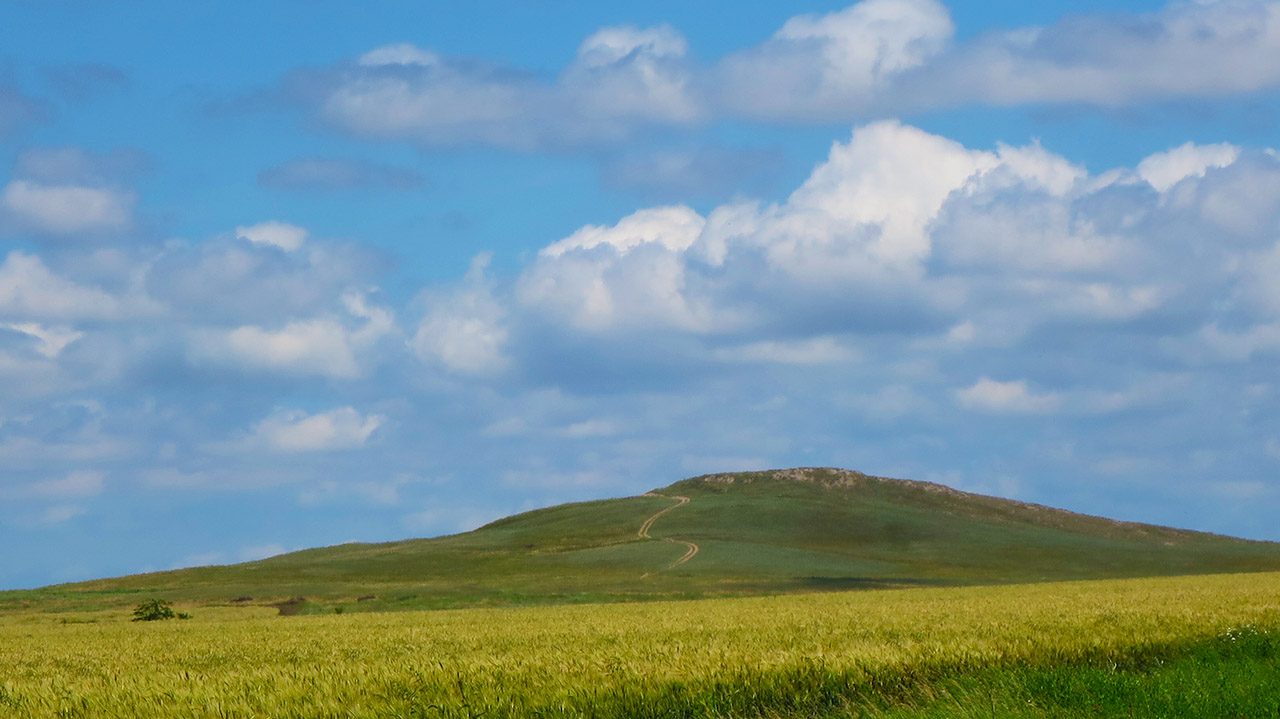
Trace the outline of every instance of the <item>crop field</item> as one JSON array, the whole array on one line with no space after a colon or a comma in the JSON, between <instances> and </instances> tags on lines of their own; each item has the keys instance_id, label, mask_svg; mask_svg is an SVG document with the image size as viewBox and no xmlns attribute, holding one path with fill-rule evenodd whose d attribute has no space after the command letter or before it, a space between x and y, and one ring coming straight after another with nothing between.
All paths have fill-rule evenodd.
<instances>
[{"instance_id":1,"label":"crop field","mask_svg":"<svg viewBox=\"0 0 1280 719\"><path fill-rule=\"evenodd\" d=\"M201 607L192 620L134 623L123 613L13 613L0 617L0 717L319 717L914 716L1106 716L1106 699L1128 703L1131 716L1197 716L1193 707L1174 714L1135 712L1133 701L1142 693L1125 682L1150 679L1154 701L1197 701L1177 694L1203 680L1213 709L1239 711L1218 716L1277 716L1280 706L1280 670L1275 630L1280 627L1280 574L1270 573L985 587L910 589L674 602L281 617L264 608Z\"/></svg>"}]
</instances>

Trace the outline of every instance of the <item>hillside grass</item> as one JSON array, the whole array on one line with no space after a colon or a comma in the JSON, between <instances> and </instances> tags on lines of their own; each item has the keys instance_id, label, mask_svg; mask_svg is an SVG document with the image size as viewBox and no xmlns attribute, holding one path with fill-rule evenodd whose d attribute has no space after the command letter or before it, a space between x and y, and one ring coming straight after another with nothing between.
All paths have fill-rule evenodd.
<instances>
[{"instance_id":1,"label":"hillside grass","mask_svg":"<svg viewBox=\"0 0 1280 719\"><path fill-rule=\"evenodd\" d=\"M55 614L28 612L0 616L0 715L20 717L515 717L1103 717L1263 717L1276 715L1280 616L1280 573L1248 574L956 588L929 588L675 602L282 617L263 607L188 607L196 617L182 622L131 623L126 612Z\"/></svg>"},{"instance_id":2,"label":"hillside grass","mask_svg":"<svg viewBox=\"0 0 1280 719\"><path fill-rule=\"evenodd\" d=\"M447 537L376 544L352 544L302 551L245 564L179 570L0 594L0 611L78 611L125 606L153 593L187 603L276 605L296 597L307 601L288 604L291 613L352 612L665 600L894 587L947 586L1280 570L1280 544L1121 522L955 491L938 485L877 478L843 470L807 469L706 476L685 480L658 491L665 494L562 505L505 518L474 531ZM645 540L636 533L646 518L673 504L673 496L690 496L691 502L661 516ZM695 542L701 550L693 560L666 570L687 548L662 538Z\"/></svg>"}]
</instances>

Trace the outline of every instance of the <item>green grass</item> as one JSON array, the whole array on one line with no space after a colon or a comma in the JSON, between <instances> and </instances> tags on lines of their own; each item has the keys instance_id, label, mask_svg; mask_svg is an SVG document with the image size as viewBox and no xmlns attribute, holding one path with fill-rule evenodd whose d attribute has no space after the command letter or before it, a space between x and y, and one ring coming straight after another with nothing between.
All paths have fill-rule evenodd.
<instances>
[{"instance_id":1,"label":"green grass","mask_svg":"<svg viewBox=\"0 0 1280 719\"><path fill-rule=\"evenodd\" d=\"M998 667L922 682L894 700L883 696L831 712L829 716L872 716L887 719L964 719L1052 717L1062 719L1117 717L1140 719L1184 719L1280 718L1280 632L1248 625L1208 640L1172 646L1127 657L1049 667L1025 666Z\"/></svg>"},{"instance_id":2,"label":"green grass","mask_svg":"<svg viewBox=\"0 0 1280 719\"><path fill-rule=\"evenodd\" d=\"M199 568L58 586L33 591L0 593L0 613L37 607L51 611L123 606L153 594L188 603L227 603L246 596L259 606L305 596L303 613L372 611L652 600L888 587L962 585L1280 570L1280 544L1248 541L1188 531L1119 522L951 490L938 485L876 478L840 470L819 469L715 475L680 481L660 492L691 497L691 502L661 516L647 541L636 534L646 518L673 503L670 498L646 496L562 505L505 518L472 532L442 538L320 548L234 566ZM655 540L666 537L693 542L702 550L691 562L663 570L686 551L683 545Z\"/></svg>"}]
</instances>

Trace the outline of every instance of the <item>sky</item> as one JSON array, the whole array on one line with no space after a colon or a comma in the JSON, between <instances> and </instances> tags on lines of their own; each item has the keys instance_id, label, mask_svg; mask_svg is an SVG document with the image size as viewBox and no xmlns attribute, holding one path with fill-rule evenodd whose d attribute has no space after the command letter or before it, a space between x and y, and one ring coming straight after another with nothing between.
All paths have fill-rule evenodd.
<instances>
[{"instance_id":1,"label":"sky","mask_svg":"<svg viewBox=\"0 0 1280 719\"><path fill-rule=\"evenodd\" d=\"M262 557L307 547L452 534L519 511L570 501L633 495L698 473L834 465L1123 519L1280 541L1280 27L1280 2L1259 0L1018 2L909 0L596 3L481 0L465 3L296 1L189 4L148 0L11 0L0 6L0 590Z\"/></svg>"}]
</instances>

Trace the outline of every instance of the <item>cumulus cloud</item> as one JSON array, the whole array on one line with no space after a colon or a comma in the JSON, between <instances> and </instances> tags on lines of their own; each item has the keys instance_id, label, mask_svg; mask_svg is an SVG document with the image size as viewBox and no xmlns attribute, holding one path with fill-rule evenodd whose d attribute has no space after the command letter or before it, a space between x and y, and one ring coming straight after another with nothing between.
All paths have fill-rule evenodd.
<instances>
[{"instance_id":1,"label":"cumulus cloud","mask_svg":"<svg viewBox=\"0 0 1280 719\"><path fill-rule=\"evenodd\" d=\"M858 354L832 337L815 337L807 340L791 341L763 341L717 349L712 355L717 359L727 362L757 362L796 365L814 365L855 362L858 358Z\"/></svg>"},{"instance_id":2,"label":"cumulus cloud","mask_svg":"<svg viewBox=\"0 0 1280 719\"><path fill-rule=\"evenodd\" d=\"M1280 163L1273 154L1223 146L1158 153L1136 167L1095 175L1038 145L973 149L895 121L856 127L785 201L771 205L739 200L701 214L681 204L641 209L610 225L589 225L544 247L510 284L472 281L456 294L438 296L414 340L418 358L475 375L520 365L565 382L588 366L619 384L700 371L709 364L826 367L883 366L882 354L925 353L886 380L898 385L936 377L941 356L972 356L1074 333L1097 332L1187 361L1240 362L1270 355L1280 298L1269 279L1280 258ZM981 412L1097 414L1122 410L1134 404L1112 385L1035 390L1024 380L992 380L996 368L978 368L968 376L954 376L944 398ZM1165 350L1137 338L1147 332L1169 333ZM517 436L525 429L494 420L489 432ZM918 409L937 405L924 398L904 405Z\"/></svg>"},{"instance_id":3,"label":"cumulus cloud","mask_svg":"<svg viewBox=\"0 0 1280 719\"><path fill-rule=\"evenodd\" d=\"M307 229L298 226L276 221L270 221L248 226L238 226L235 231L237 236L259 245L267 245L277 247L288 252L296 251L302 247L307 237Z\"/></svg>"},{"instance_id":4,"label":"cumulus cloud","mask_svg":"<svg viewBox=\"0 0 1280 719\"><path fill-rule=\"evenodd\" d=\"M96 288L79 284L52 272L38 256L15 250L9 253L0 267L0 316L21 320L55 320L100 319L115 318L144 311L144 307Z\"/></svg>"},{"instance_id":5,"label":"cumulus cloud","mask_svg":"<svg viewBox=\"0 0 1280 719\"><path fill-rule=\"evenodd\" d=\"M394 318L389 310L371 305L360 293L349 293L342 298L349 317L323 317L291 321L279 327L246 325L227 330L199 329L191 332L189 350L191 359L198 363L207 363L250 371L263 371L293 375L351 379L361 376L366 369L361 361L379 340L394 331Z\"/></svg>"},{"instance_id":6,"label":"cumulus cloud","mask_svg":"<svg viewBox=\"0 0 1280 719\"><path fill-rule=\"evenodd\" d=\"M197 243L170 242L163 253L150 259L144 279L145 290L154 298L186 316L204 322L279 323L302 316L313 315L353 289L368 287L378 276L382 263L371 253L355 245L310 239L307 229L282 223L264 223L237 229L237 237L221 236ZM243 233L257 237L257 243Z\"/></svg>"},{"instance_id":7,"label":"cumulus cloud","mask_svg":"<svg viewBox=\"0 0 1280 719\"><path fill-rule=\"evenodd\" d=\"M1231 144L1199 145L1189 142L1183 145L1165 152L1157 153L1147 157L1137 167L1138 174L1149 184L1158 191L1165 192L1178 182L1189 177L1202 177L1209 168L1221 168L1232 164L1239 158L1240 148Z\"/></svg>"},{"instance_id":8,"label":"cumulus cloud","mask_svg":"<svg viewBox=\"0 0 1280 719\"><path fill-rule=\"evenodd\" d=\"M494 295L493 286L484 273L492 256L484 253L473 260L468 274L461 286L450 292L432 294L419 299L428 307L409 344L416 356L423 361L441 365L449 371L465 375L485 376L499 372L509 364L505 346L510 332L506 325L506 311Z\"/></svg>"},{"instance_id":9,"label":"cumulus cloud","mask_svg":"<svg viewBox=\"0 0 1280 719\"><path fill-rule=\"evenodd\" d=\"M258 185L292 191L328 191L382 189L412 189L424 186L426 181L422 174L413 171L360 160L337 158L312 158L297 159L260 171L257 177Z\"/></svg>"},{"instance_id":10,"label":"cumulus cloud","mask_svg":"<svg viewBox=\"0 0 1280 719\"><path fill-rule=\"evenodd\" d=\"M426 145L483 144L525 150L552 149L627 140L646 127L679 127L716 118L745 117L785 122L852 121L975 104L1002 106L1047 103L1083 103L1111 107L1166 100L1252 93L1280 86L1280 71L1273 59L1280 51L1280 4L1272 0L1226 0L1172 4L1152 14L1074 14L1049 25L994 31L958 42L948 9L936 0L862 0L834 13L791 17L769 38L701 67L692 61L684 36L672 27L605 27L590 35L554 83L537 80L533 73L456 58L404 43L372 49L353 62L296 74L285 82L286 92L330 124L363 136L412 140Z\"/></svg>"},{"instance_id":11,"label":"cumulus cloud","mask_svg":"<svg viewBox=\"0 0 1280 719\"><path fill-rule=\"evenodd\" d=\"M1121 107L1151 100L1185 97L1217 97L1266 89L1280 84L1280 69L1273 59L1280 50L1280 3L1268 0L1234 0L1213 2L1173 3L1158 12L1141 15L1071 15L1050 26L1023 28L981 36L939 56L936 61L905 80L899 89L901 106L942 107L955 104L982 103L1003 106L1027 103L1072 102Z\"/></svg>"},{"instance_id":12,"label":"cumulus cloud","mask_svg":"<svg viewBox=\"0 0 1280 719\"><path fill-rule=\"evenodd\" d=\"M686 124L699 118L702 106L691 90L685 40L670 27L640 28L622 26L601 29L583 42L575 59L554 83L538 80L530 73L441 54L406 43L377 47L352 62L326 69L295 73L285 81L284 92L314 109L325 122L360 135L378 138L406 138L425 144L487 144L522 150L578 145L629 136L638 127L653 124Z\"/></svg>"},{"instance_id":13,"label":"cumulus cloud","mask_svg":"<svg viewBox=\"0 0 1280 719\"><path fill-rule=\"evenodd\" d=\"M982 411L1005 414L1043 414L1055 411L1060 405L1060 398L1052 393L1036 393L1029 390L1026 380L1018 380L1003 382L984 377L971 386L956 391L956 399L965 407Z\"/></svg>"},{"instance_id":14,"label":"cumulus cloud","mask_svg":"<svg viewBox=\"0 0 1280 719\"><path fill-rule=\"evenodd\" d=\"M539 252L543 256L558 256L575 249L589 249L605 244L623 253L643 243L655 243L669 250L681 251L686 249L698 238L704 223L704 219L691 209L682 205L641 210L621 220L612 227L586 226L568 237L544 248Z\"/></svg>"},{"instance_id":15,"label":"cumulus cloud","mask_svg":"<svg viewBox=\"0 0 1280 719\"><path fill-rule=\"evenodd\" d=\"M101 494L103 490L105 472L77 470L60 477L48 478L31 483L7 488L0 487L0 495L13 499L64 501L86 499Z\"/></svg>"},{"instance_id":16,"label":"cumulus cloud","mask_svg":"<svg viewBox=\"0 0 1280 719\"><path fill-rule=\"evenodd\" d=\"M317 414L309 414L299 411L283 411L266 418L254 426L249 436L241 446L283 453L299 453L357 449L365 445L369 438L386 420L386 416L373 414L368 415L362 414L352 407L344 407Z\"/></svg>"},{"instance_id":17,"label":"cumulus cloud","mask_svg":"<svg viewBox=\"0 0 1280 719\"><path fill-rule=\"evenodd\" d=\"M132 193L107 188L66 185L51 185L25 180L12 180L0 192L0 204L7 219L22 228L47 235L66 236L127 228L131 222L132 209L135 199Z\"/></svg>"},{"instance_id":18,"label":"cumulus cloud","mask_svg":"<svg viewBox=\"0 0 1280 719\"><path fill-rule=\"evenodd\" d=\"M50 359L57 358L68 345L84 336L84 333L64 327L46 326L31 322L0 324L0 327L5 327L11 330L22 333L35 339L38 343L36 350L40 355Z\"/></svg>"},{"instance_id":19,"label":"cumulus cloud","mask_svg":"<svg viewBox=\"0 0 1280 719\"><path fill-rule=\"evenodd\" d=\"M716 69L724 104L738 113L767 116L840 118L865 115L867 106L881 104L878 95L889 91L889 83L902 72L922 66L945 49L954 31L947 8L934 0L864 0L843 10L820 16L807 15L791 18L764 44L727 56Z\"/></svg>"}]
</instances>

